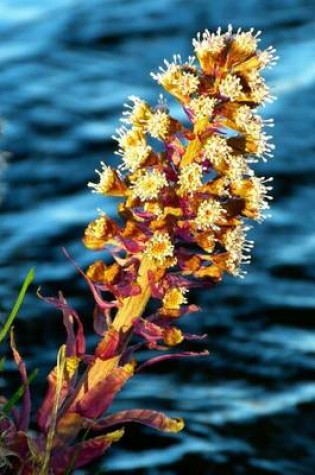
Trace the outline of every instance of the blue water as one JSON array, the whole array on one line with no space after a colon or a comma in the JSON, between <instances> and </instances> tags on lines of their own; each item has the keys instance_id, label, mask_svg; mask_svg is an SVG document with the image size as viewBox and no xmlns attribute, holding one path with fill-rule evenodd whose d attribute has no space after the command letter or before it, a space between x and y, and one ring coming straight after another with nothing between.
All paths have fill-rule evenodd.
<instances>
[{"instance_id":1,"label":"blue water","mask_svg":"<svg viewBox=\"0 0 315 475\"><path fill-rule=\"evenodd\" d=\"M278 101L265 109L265 117L275 117L276 158L261 167L261 174L275 176L274 202L271 219L253 231L256 244L248 276L242 281L230 278L213 290L193 295L193 300L204 307L203 313L187 318L184 327L192 331L210 334L207 345L212 355L206 359L174 362L135 378L119 396L115 408L152 407L186 419L187 429L178 435L167 436L136 427L130 427L124 440L111 450L103 465L109 474L171 475L188 473L207 475L253 474L310 475L315 474L315 359L314 313L315 301L315 155L315 4L309 0L253 0L212 2L208 0L50 0L0 0L0 116L6 122L0 148L12 154L0 180L7 190L2 197L0 235L0 313L5 314L9 310L25 274L31 266L36 266L36 280L16 327L18 344L30 368L40 367L42 378L54 361L57 343L62 342L63 332L59 316L36 298L35 291L40 284L43 293L51 295L62 289L72 304L80 310L88 327L93 302L85 285L61 252L64 245L83 267L93 260L93 254L84 249L80 241L85 226L96 214L96 208L100 207L115 216L115 203L93 196L86 187L101 159L114 163L112 134L117 127L122 105L128 95L136 94L154 102L159 90L148 74L174 53L191 54L190 40L197 31L231 23L237 26L263 29L263 44L277 46L281 61L268 77ZM14 367L9 361L0 388L3 393L17 384ZM45 389L42 382L36 392L36 396Z\"/></svg>"}]
</instances>

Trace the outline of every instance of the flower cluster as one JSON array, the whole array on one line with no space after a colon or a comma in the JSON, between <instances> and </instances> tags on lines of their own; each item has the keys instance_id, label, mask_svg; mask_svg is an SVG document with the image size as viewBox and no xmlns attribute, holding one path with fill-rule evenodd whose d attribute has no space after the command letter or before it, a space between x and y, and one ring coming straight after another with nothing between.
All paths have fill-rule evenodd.
<instances>
[{"instance_id":1,"label":"flower cluster","mask_svg":"<svg viewBox=\"0 0 315 475\"><path fill-rule=\"evenodd\" d=\"M118 209L125 222L125 227L119 227L103 215L90 224L85 234L84 243L90 248L104 249L113 244L116 253L124 252L124 260L114 277L107 266L101 276L99 262L91 266L88 272L90 278L112 292L117 302L121 302L123 282L127 274L132 272L134 285L129 286L129 297L138 291L137 275L144 259L149 262L150 284L159 287L158 297L161 301L161 314L166 320L168 315L165 303L173 292L180 296L192 286L210 284L219 281L225 272L242 277L245 273L242 265L249 262L252 244L246 237L249 220L262 221L269 206L270 179L256 177L251 165L260 160L265 160L272 156L271 136L264 131L265 127L274 125L272 120L263 120L256 109L273 98L261 74L265 67L273 65L276 59L272 47L262 51L258 47L260 32L233 30L230 26L226 32L211 33L207 30L192 41L199 66L193 56L184 61L177 54L152 76L164 89L179 101L190 123L188 127L170 115L165 99L154 108L140 98L132 96L123 115L124 127L119 128L115 137L123 163L121 175L103 164L99 183L92 185L97 192L106 195L117 194L125 199ZM186 306L185 296L179 306Z\"/></svg>"},{"instance_id":2,"label":"flower cluster","mask_svg":"<svg viewBox=\"0 0 315 475\"><path fill-rule=\"evenodd\" d=\"M171 116L165 99L161 96L156 108L137 97L131 96L122 117L123 126L119 127L114 138L117 142L121 164L115 169L102 162L97 182L87 184L93 191L102 195L120 197L118 209L122 224L117 223L103 212L86 228L83 239L85 246L94 251L107 251L106 258L96 260L83 275L95 297L94 328L100 340L92 355L86 353L82 325L79 317L60 294L58 299L48 300L62 311L67 333L67 344L60 350L56 368L50 373L48 391L38 414L39 436L26 435L30 411L28 382L23 364L13 343L12 348L24 382L25 395L21 414L16 413L14 424L7 416L0 418L0 428L4 434L6 449L21 473L68 473L103 454L108 447L123 435L123 429L107 431L130 421L136 421L161 430L175 432L183 429L182 419L170 419L157 412L145 410L130 410L104 416L116 394L135 373L149 364L174 357L195 356L190 352L170 353L155 357L139 366L135 358L135 350L144 346L163 352L187 340L202 338L196 335L183 334L178 325L178 318L199 309L189 303L189 289L210 286L221 280L225 273L242 277L245 273L242 266L249 262L253 242L247 239L250 221L262 221L269 206L270 178L256 177L251 165L272 156L273 146L264 128L273 125L272 120L262 120L256 109L272 99L261 72L276 61L273 48L258 49L259 35L252 30L234 32L230 26L226 32L211 33L207 30L192 41L199 66L192 56L186 62L178 55L151 76L181 104L188 126ZM148 315L147 306L150 299L156 300L154 313ZM136 344L131 343L132 333L140 338ZM79 438L83 431L90 433L86 439ZM94 431L102 433L95 438Z\"/></svg>"}]
</instances>

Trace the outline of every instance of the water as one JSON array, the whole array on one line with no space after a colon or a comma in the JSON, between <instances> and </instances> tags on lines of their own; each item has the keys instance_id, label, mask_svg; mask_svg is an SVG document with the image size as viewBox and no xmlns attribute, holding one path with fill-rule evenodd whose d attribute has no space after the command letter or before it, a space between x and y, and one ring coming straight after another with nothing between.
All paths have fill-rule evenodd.
<instances>
[{"instance_id":1,"label":"water","mask_svg":"<svg viewBox=\"0 0 315 475\"><path fill-rule=\"evenodd\" d=\"M30 368L40 367L42 377L54 361L57 343L62 341L63 333L59 316L36 298L33 291L41 284L43 293L53 295L60 288L84 316L87 327L93 302L84 284L61 252L64 245L83 267L95 258L80 242L84 227L96 214L96 208L101 206L110 214L115 215L115 204L90 194L86 187L101 159L113 161L114 144L110 137L118 123L122 104L128 95L136 94L153 101L159 91L148 74L174 53L191 54L190 41L197 31L228 24L263 29L263 44L276 46L281 57L278 67L268 75L279 100L264 112L275 119L276 158L260 169L263 175L275 175L273 218L253 231L256 245L249 274L244 281L230 278L212 291L193 295L193 299L204 307L203 313L187 318L184 327L196 332L208 331L210 358L175 362L136 377L123 391L116 402L115 408L140 407L156 408L186 419L187 429L178 435L163 435L137 427L129 427L123 441L110 451L102 467L112 474L167 475L188 473L208 475L250 474L313 475L315 470L314 427L315 406L314 351L315 264L314 165L315 90L314 29L315 5L310 1L225 0L221 2L172 0L149 1L59 0L2 0L0 4L1 62L0 89L0 114L6 122L1 148L12 154L1 181L7 189L1 209L0 294L0 312L8 312L28 268L36 266L36 280L16 327L18 344ZM8 362L5 378L0 380L1 392L17 383L14 366ZM37 393L45 389L41 383Z\"/></svg>"}]
</instances>

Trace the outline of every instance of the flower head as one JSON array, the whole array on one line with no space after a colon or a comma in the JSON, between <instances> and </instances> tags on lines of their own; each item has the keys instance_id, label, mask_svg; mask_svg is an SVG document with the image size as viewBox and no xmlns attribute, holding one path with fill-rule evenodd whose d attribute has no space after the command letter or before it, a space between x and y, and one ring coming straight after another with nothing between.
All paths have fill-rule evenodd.
<instances>
[{"instance_id":1,"label":"flower head","mask_svg":"<svg viewBox=\"0 0 315 475\"><path fill-rule=\"evenodd\" d=\"M169 258L173 257L174 247L171 238L169 234L165 232L156 232L152 237L146 244L144 253L148 256L149 260L156 264L161 265L165 264L165 261Z\"/></svg>"},{"instance_id":2,"label":"flower head","mask_svg":"<svg viewBox=\"0 0 315 475\"><path fill-rule=\"evenodd\" d=\"M118 142L120 149L126 150L128 147L132 147L136 145L143 140L143 132L142 130L138 128L134 128L128 129L127 127L123 126L116 129L116 131L117 135L112 137Z\"/></svg>"},{"instance_id":3,"label":"flower head","mask_svg":"<svg viewBox=\"0 0 315 475\"><path fill-rule=\"evenodd\" d=\"M226 168L226 176L230 181L232 183L240 183L245 175L252 175L253 173L251 169L249 169L248 164L246 159L243 155L239 154L235 154L231 156L230 155L230 159Z\"/></svg>"},{"instance_id":4,"label":"flower head","mask_svg":"<svg viewBox=\"0 0 315 475\"><path fill-rule=\"evenodd\" d=\"M187 297L184 295L189 291L187 290L188 289L175 287L173 288L168 289L163 298L163 309L166 310L178 310L182 305L187 303Z\"/></svg>"},{"instance_id":5,"label":"flower head","mask_svg":"<svg viewBox=\"0 0 315 475\"><path fill-rule=\"evenodd\" d=\"M187 96L191 95L197 91L199 84L199 79L195 74L188 71L182 73L181 77L178 82L178 87L182 92L185 96Z\"/></svg>"},{"instance_id":6,"label":"flower head","mask_svg":"<svg viewBox=\"0 0 315 475\"><path fill-rule=\"evenodd\" d=\"M99 183L95 184L96 183L89 182L88 185L93 190L91 191L106 195L113 185L115 178L115 174L114 170L110 167L105 165L104 162L101 162L102 169L101 172L97 170L95 170L98 175L99 175L100 179Z\"/></svg>"},{"instance_id":7,"label":"flower head","mask_svg":"<svg viewBox=\"0 0 315 475\"><path fill-rule=\"evenodd\" d=\"M221 33L221 28L219 28L216 33L211 33L206 29L202 34L198 32L196 39L193 39L193 44L195 51L197 57L200 63L202 69L204 73L208 74L212 73L214 69L215 61L224 51L226 47L226 35Z\"/></svg>"},{"instance_id":8,"label":"flower head","mask_svg":"<svg viewBox=\"0 0 315 475\"><path fill-rule=\"evenodd\" d=\"M250 94L252 101L259 104L263 104L267 102L273 102L274 98L270 93L269 87L266 84L257 71L250 73L248 80L248 84L251 90L251 94Z\"/></svg>"},{"instance_id":9,"label":"flower head","mask_svg":"<svg viewBox=\"0 0 315 475\"><path fill-rule=\"evenodd\" d=\"M246 151L255 155L259 158L262 158L265 162L269 158L273 158L273 151L275 147L271 142L272 136L268 135L264 132L258 132L254 135L248 135L246 142Z\"/></svg>"},{"instance_id":10,"label":"flower head","mask_svg":"<svg viewBox=\"0 0 315 475\"><path fill-rule=\"evenodd\" d=\"M151 170L153 171L148 171L137 179L133 185L132 189L132 193L134 197L138 197L141 201L151 200L157 198L161 189L167 186L167 182L165 174L155 169Z\"/></svg>"},{"instance_id":11,"label":"flower head","mask_svg":"<svg viewBox=\"0 0 315 475\"><path fill-rule=\"evenodd\" d=\"M165 140L168 136L170 125L170 117L165 111L161 110L156 110L158 111L154 112L146 122L145 127L146 131L153 137L160 140Z\"/></svg>"},{"instance_id":12,"label":"flower head","mask_svg":"<svg viewBox=\"0 0 315 475\"><path fill-rule=\"evenodd\" d=\"M259 31L255 34L253 34L254 30L253 28L246 32L243 32L240 30L234 35L233 40L233 47L241 53L245 53L248 55L252 54L256 51L259 39L258 38L261 32Z\"/></svg>"},{"instance_id":13,"label":"flower head","mask_svg":"<svg viewBox=\"0 0 315 475\"><path fill-rule=\"evenodd\" d=\"M240 128L242 132L243 131L253 136L257 136L260 135L263 126L263 122L261 118L257 115L253 113L252 109L246 105L242 105L236 112L234 118L236 126Z\"/></svg>"},{"instance_id":14,"label":"flower head","mask_svg":"<svg viewBox=\"0 0 315 475\"><path fill-rule=\"evenodd\" d=\"M172 63L164 59L165 68L161 67L159 73L151 73L151 76L169 92L180 100L185 100L186 97L191 95L196 92L199 86L199 78L193 65L194 61L194 57L189 57L188 62L184 63L179 55L174 55Z\"/></svg>"},{"instance_id":15,"label":"flower head","mask_svg":"<svg viewBox=\"0 0 315 475\"><path fill-rule=\"evenodd\" d=\"M232 151L232 149L228 144L227 140L223 137L217 134L213 134L206 142L204 148L204 156L209 159L214 166L216 166L222 163L222 161L228 161L230 155Z\"/></svg>"},{"instance_id":16,"label":"flower head","mask_svg":"<svg viewBox=\"0 0 315 475\"><path fill-rule=\"evenodd\" d=\"M263 213L264 210L269 209L270 206L269 201L273 200L269 194L273 187L268 184L273 181L273 178L258 177L254 176L240 182L231 184L232 192L240 196L245 199L245 208L243 212L246 217L262 222L266 217Z\"/></svg>"},{"instance_id":17,"label":"flower head","mask_svg":"<svg viewBox=\"0 0 315 475\"><path fill-rule=\"evenodd\" d=\"M133 172L137 170L147 159L150 155L153 149L148 145L144 138L136 143L136 144L118 152L117 154L121 156L123 161L123 168L127 169Z\"/></svg>"},{"instance_id":18,"label":"flower head","mask_svg":"<svg viewBox=\"0 0 315 475\"><path fill-rule=\"evenodd\" d=\"M84 237L83 241L86 247L95 250L104 248L105 244L109 242L113 237L115 237L118 231L118 228L114 222L108 217L103 213L100 216L89 224L85 231Z\"/></svg>"},{"instance_id":19,"label":"flower head","mask_svg":"<svg viewBox=\"0 0 315 475\"><path fill-rule=\"evenodd\" d=\"M189 108L193 113L195 120L198 120L208 118L213 114L214 109L216 102L217 101L213 98L202 95L192 99L189 104Z\"/></svg>"},{"instance_id":20,"label":"flower head","mask_svg":"<svg viewBox=\"0 0 315 475\"><path fill-rule=\"evenodd\" d=\"M233 275L241 276L245 272L241 270L241 264L248 264L250 261L250 252L253 246L253 241L248 241L246 238L246 233L249 228L244 226L237 226L237 227L229 229L227 231L223 236L222 242L225 248L228 253L227 259L225 263L228 271Z\"/></svg>"},{"instance_id":21,"label":"flower head","mask_svg":"<svg viewBox=\"0 0 315 475\"><path fill-rule=\"evenodd\" d=\"M221 29L219 28L216 33L212 33L207 30L205 30L202 34L199 32L196 39L193 39L193 45L198 56L202 56L203 54L210 53L215 55L221 52L225 46L225 37L221 35Z\"/></svg>"},{"instance_id":22,"label":"flower head","mask_svg":"<svg viewBox=\"0 0 315 475\"><path fill-rule=\"evenodd\" d=\"M231 74L227 74L223 80L221 82L219 86L219 90L221 95L226 97L233 101L239 99L243 92L243 90L240 79L238 76Z\"/></svg>"},{"instance_id":23,"label":"flower head","mask_svg":"<svg viewBox=\"0 0 315 475\"><path fill-rule=\"evenodd\" d=\"M210 228L218 229L217 225L219 221L224 221L224 216L226 212L219 201L212 199L202 201L198 208L196 217L195 222L196 227L201 230L205 230Z\"/></svg>"},{"instance_id":24,"label":"flower head","mask_svg":"<svg viewBox=\"0 0 315 475\"><path fill-rule=\"evenodd\" d=\"M202 174L203 174L201 165L194 163L185 166L181 168L179 176L178 182L180 186L180 192L190 193L195 191L202 186Z\"/></svg>"},{"instance_id":25,"label":"flower head","mask_svg":"<svg viewBox=\"0 0 315 475\"><path fill-rule=\"evenodd\" d=\"M150 108L147 103L136 96L130 96L129 99L132 104L125 103L125 106L127 110L123 112L123 117L121 121L134 126L142 126L143 122L147 119L150 114Z\"/></svg>"}]
</instances>

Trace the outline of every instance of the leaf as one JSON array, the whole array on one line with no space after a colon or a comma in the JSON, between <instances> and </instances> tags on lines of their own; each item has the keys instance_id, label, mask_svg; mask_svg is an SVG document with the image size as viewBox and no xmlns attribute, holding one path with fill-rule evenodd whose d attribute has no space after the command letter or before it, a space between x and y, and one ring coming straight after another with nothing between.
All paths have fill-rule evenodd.
<instances>
[{"instance_id":1,"label":"leaf","mask_svg":"<svg viewBox=\"0 0 315 475\"><path fill-rule=\"evenodd\" d=\"M80 468L103 455L106 450L112 445L110 444L117 442L124 435L124 430L122 429L114 432L96 437L82 442L72 447L65 447L55 451L52 460L52 465L53 473L57 475L66 475L71 473L73 469Z\"/></svg>"},{"instance_id":2,"label":"leaf","mask_svg":"<svg viewBox=\"0 0 315 475\"><path fill-rule=\"evenodd\" d=\"M27 375L26 366L16 346L14 335L13 328L11 328L10 335L10 344L13 354L14 359L20 373L22 381L24 387L22 407L19 416L17 424L17 429L21 431L26 431L29 425L31 408L31 399L29 385L27 379Z\"/></svg>"},{"instance_id":3,"label":"leaf","mask_svg":"<svg viewBox=\"0 0 315 475\"><path fill-rule=\"evenodd\" d=\"M176 433L180 431L184 428L184 421L180 418L170 418L161 412L143 409L132 409L118 412L112 415L106 417L96 422L86 420L86 424L91 430L100 431L116 425L124 424L130 422L136 422L161 431L173 433Z\"/></svg>"},{"instance_id":4,"label":"leaf","mask_svg":"<svg viewBox=\"0 0 315 475\"><path fill-rule=\"evenodd\" d=\"M28 273L25 279L21 289L15 303L13 308L2 329L0 332L0 342L4 339L8 332L14 320L17 315L25 296L27 290L29 286L33 280L35 276L35 272L33 267Z\"/></svg>"},{"instance_id":5,"label":"leaf","mask_svg":"<svg viewBox=\"0 0 315 475\"><path fill-rule=\"evenodd\" d=\"M45 454L42 469L41 467L40 475L46 475L48 471L55 433L57 419L60 400L60 392L61 392L64 374L66 355L66 345L62 345L59 350L57 355L56 378L56 387L54 405L52 409L52 416L49 431L47 437L45 450Z\"/></svg>"},{"instance_id":6,"label":"leaf","mask_svg":"<svg viewBox=\"0 0 315 475\"><path fill-rule=\"evenodd\" d=\"M5 362L5 357L2 357L0 360L0 372L3 371Z\"/></svg>"},{"instance_id":7,"label":"leaf","mask_svg":"<svg viewBox=\"0 0 315 475\"><path fill-rule=\"evenodd\" d=\"M94 459L100 456L113 443L118 442L123 436L125 432L123 428L108 433L102 436L95 437L86 441L90 431L90 429L86 430L80 443L78 443L73 451L71 459L66 471L64 475L70 475L74 467L78 467L79 463L81 463L81 466L89 462L83 462L84 452L85 445L87 444L88 452L91 457L91 449L90 451L91 444L95 446L95 441L102 441L106 443L101 448L102 453L98 449L93 455ZM92 459L88 460L92 462Z\"/></svg>"},{"instance_id":8,"label":"leaf","mask_svg":"<svg viewBox=\"0 0 315 475\"><path fill-rule=\"evenodd\" d=\"M154 364L155 364L168 360L175 359L179 359L188 357L192 357L209 356L209 351L205 350L201 352L194 352L188 351L177 353L173 353L165 354L151 358L138 367L137 372L141 371L145 368Z\"/></svg>"},{"instance_id":9,"label":"leaf","mask_svg":"<svg viewBox=\"0 0 315 475\"><path fill-rule=\"evenodd\" d=\"M69 305L61 292L60 291L57 298L53 297L43 297L38 290L37 296L45 302L53 306L62 312L63 316L63 323L65 327L67 335L66 346L66 356L80 355L85 353L85 343L84 330L79 316L77 312ZM77 325L77 331L75 332L74 328L74 324L75 320Z\"/></svg>"},{"instance_id":10,"label":"leaf","mask_svg":"<svg viewBox=\"0 0 315 475\"><path fill-rule=\"evenodd\" d=\"M122 388L127 381L133 376L135 368L135 364L132 362L122 366L113 368L107 376L102 378L98 374L98 382L95 384L91 384L89 388L81 394L78 397L70 407L70 411L79 413L82 417L94 418L99 417L108 409L116 395Z\"/></svg>"},{"instance_id":11,"label":"leaf","mask_svg":"<svg viewBox=\"0 0 315 475\"><path fill-rule=\"evenodd\" d=\"M2 413L7 416L11 410L22 396L23 396L25 389L25 384L22 384L16 391L10 399L5 404L2 409ZM30 375L27 379L27 384L30 385L36 377L38 373L39 369L35 369Z\"/></svg>"}]
</instances>

